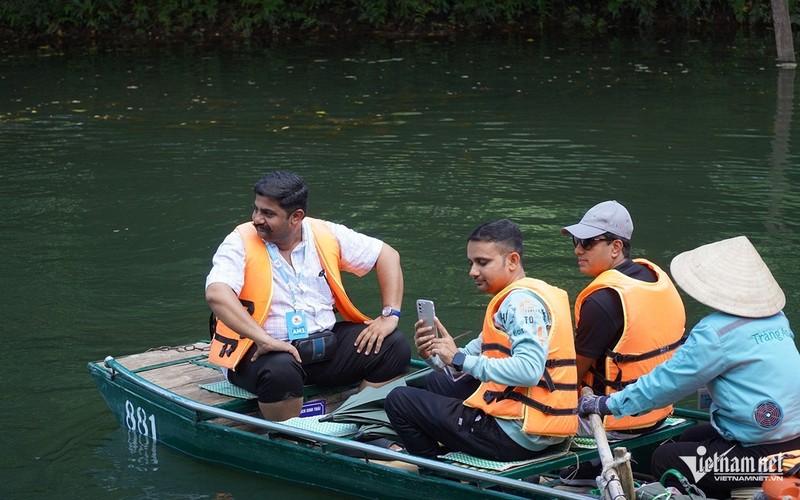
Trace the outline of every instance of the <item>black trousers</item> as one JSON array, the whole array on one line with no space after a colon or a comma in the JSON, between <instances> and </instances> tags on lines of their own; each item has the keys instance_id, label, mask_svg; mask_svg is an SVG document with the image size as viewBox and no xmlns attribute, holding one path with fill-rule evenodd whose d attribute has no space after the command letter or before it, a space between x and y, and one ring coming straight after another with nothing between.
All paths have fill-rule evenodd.
<instances>
[{"instance_id":1,"label":"black trousers","mask_svg":"<svg viewBox=\"0 0 800 500\"><path fill-rule=\"evenodd\" d=\"M363 380L374 383L386 382L408 372L410 361L410 345L401 331L396 330L385 338L379 353L364 354L357 352L354 346L355 340L367 325L347 322L337 322L332 329L336 334L337 346L334 356L328 361L302 365L286 352L272 352L259 356L255 362L250 361L257 345L251 346L237 367L236 371L228 370L228 380L234 384L256 394L260 403L272 403L294 398L302 397L304 384L313 384L326 387L335 387L357 383Z\"/></svg>"},{"instance_id":2,"label":"black trousers","mask_svg":"<svg viewBox=\"0 0 800 500\"><path fill-rule=\"evenodd\" d=\"M517 444L498 426L495 419L480 410L463 405L463 401L477 389L481 382L469 376L454 382L441 373L434 372L426 379L426 389L411 387L399 387L392 390L385 399L385 410L408 453L432 459L452 451L461 451L481 458L503 461L523 460L536 456L537 452L529 450Z\"/></svg>"},{"instance_id":3,"label":"black trousers","mask_svg":"<svg viewBox=\"0 0 800 500\"><path fill-rule=\"evenodd\" d=\"M739 443L726 440L709 424L701 424L687 429L675 443L664 444L657 448L651 459L651 470L656 481L669 469L676 469L687 478L689 482L694 483L710 498L721 499L729 498L732 489L761 486L761 481L755 480L733 481L720 480L713 472L707 473L695 482L692 469L682 458L702 458L713 457L715 453L719 456L725 455L728 459L752 457L757 464L759 458L786 451L800 449L800 437L781 443L758 445L745 447ZM671 474L665 482L667 486L674 486L682 490L677 480ZM743 473L742 476L755 475ZM705 449L698 450L699 446ZM699 452L703 452L702 457Z\"/></svg>"}]
</instances>

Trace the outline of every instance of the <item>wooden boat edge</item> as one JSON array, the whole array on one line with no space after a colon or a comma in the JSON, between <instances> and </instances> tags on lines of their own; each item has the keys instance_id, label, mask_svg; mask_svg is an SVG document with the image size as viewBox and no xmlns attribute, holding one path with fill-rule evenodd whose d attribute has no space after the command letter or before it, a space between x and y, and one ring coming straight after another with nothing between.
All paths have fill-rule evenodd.
<instances>
[{"instance_id":1,"label":"wooden boat edge","mask_svg":"<svg viewBox=\"0 0 800 500\"><path fill-rule=\"evenodd\" d=\"M215 462L284 480L359 496L374 496L377 487L383 497L456 494L466 498L474 497L518 498L522 495L535 498L588 498L583 495L520 481L520 475L555 470L579 460L592 459L597 450L588 450L527 467L516 474L506 475L484 472L380 448L367 444L303 430L240 413L216 406L202 404L165 389L132 372L109 356L104 360L89 363L88 367L112 411L123 426L146 435L148 431L146 418L139 422L134 415L139 412L158 420L161 428L166 421L171 431L167 437L157 436L159 442L177 451L205 461ZM260 447L258 463L238 452L210 453L194 441L206 441L210 435L213 442L228 440L246 448ZM284 465L293 460L321 465L327 470L310 479L297 479L298 466L294 464L284 470ZM262 435L213 423L212 418L227 418L264 431ZM330 450L343 449L385 459L387 463L351 457ZM370 476L366 486L353 480L337 481L330 476L353 474ZM432 472L424 475L386 464L391 461ZM270 450L281 455L279 464L268 458ZM392 484L392 494L386 492L386 484ZM286 441L286 437L305 444Z\"/></svg>"}]
</instances>

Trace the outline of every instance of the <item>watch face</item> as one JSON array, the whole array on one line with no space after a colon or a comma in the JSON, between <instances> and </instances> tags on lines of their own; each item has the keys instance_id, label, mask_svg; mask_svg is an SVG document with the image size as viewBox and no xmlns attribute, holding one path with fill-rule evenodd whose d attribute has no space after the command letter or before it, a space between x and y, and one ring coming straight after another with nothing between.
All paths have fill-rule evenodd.
<instances>
[{"instance_id":1,"label":"watch face","mask_svg":"<svg viewBox=\"0 0 800 500\"><path fill-rule=\"evenodd\" d=\"M381 314L382 316L387 317L394 315L398 317L400 317L400 311L395 310L390 306L386 306L382 309Z\"/></svg>"},{"instance_id":2,"label":"watch face","mask_svg":"<svg viewBox=\"0 0 800 500\"><path fill-rule=\"evenodd\" d=\"M463 364L465 360L465 356L462 351L461 353L460 351L454 355L452 365L453 363L453 367L457 369L458 371L462 371L463 367Z\"/></svg>"}]
</instances>

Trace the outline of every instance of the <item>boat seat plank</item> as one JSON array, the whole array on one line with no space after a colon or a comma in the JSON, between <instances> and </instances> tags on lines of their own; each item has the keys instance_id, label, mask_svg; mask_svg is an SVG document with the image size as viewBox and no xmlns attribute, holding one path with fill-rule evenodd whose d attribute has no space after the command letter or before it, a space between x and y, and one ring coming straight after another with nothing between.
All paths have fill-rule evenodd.
<instances>
[{"instance_id":1,"label":"boat seat plank","mask_svg":"<svg viewBox=\"0 0 800 500\"><path fill-rule=\"evenodd\" d=\"M200 356L207 356L209 347L209 344L202 342L176 347L155 348L145 352L116 358L118 362L128 369L134 372L146 367L172 361L194 358Z\"/></svg>"},{"instance_id":2,"label":"boat seat plank","mask_svg":"<svg viewBox=\"0 0 800 500\"><path fill-rule=\"evenodd\" d=\"M199 385L224 380L221 372L217 369L191 363L187 361L186 363L161 366L155 369L143 371L139 373L143 378L181 396L206 404L214 406L231 402L233 398L201 389Z\"/></svg>"},{"instance_id":3,"label":"boat seat plank","mask_svg":"<svg viewBox=\"0 0 800 500\"><path fill-rule=\"evenodd\" d=\"M187 385L198 385L198 379L208 379L214 376L218 379L221 377L221 373L215 370L191 364L183 364L181 365L170 366L138 373L144 378L166 389L176 392L177 388Z\"/></svg>"}]
</instances>

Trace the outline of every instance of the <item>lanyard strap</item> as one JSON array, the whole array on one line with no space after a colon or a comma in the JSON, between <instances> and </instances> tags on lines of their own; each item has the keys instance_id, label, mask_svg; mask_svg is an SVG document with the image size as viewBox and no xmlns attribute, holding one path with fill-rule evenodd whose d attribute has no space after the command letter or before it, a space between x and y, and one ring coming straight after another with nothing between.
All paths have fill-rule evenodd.
<instances>
[{"instance_id":1,"label":"lanyard strap","mask_svg":"<svg viewBox=\"0 0 800 500\"><path fill-rule=\"evenodd\" d=\"M292 297L292 305L296 312L299 308L298 305L297 294L302 292L300 284L302 274L299 269L295 269L294 279L290 276L285 267L283 258L276 250L276 245L265 243L266 247L271 259L273 268L276 270L288 287ZM308 246L306 242L306 246L304 249L304 259L307 260L307 252Z\"/></svg>"}]
</instances>

